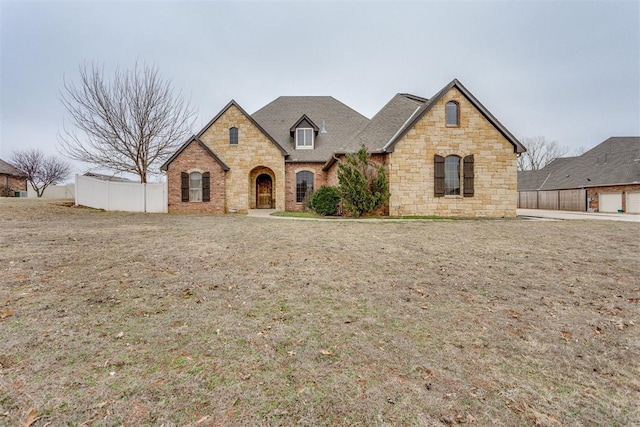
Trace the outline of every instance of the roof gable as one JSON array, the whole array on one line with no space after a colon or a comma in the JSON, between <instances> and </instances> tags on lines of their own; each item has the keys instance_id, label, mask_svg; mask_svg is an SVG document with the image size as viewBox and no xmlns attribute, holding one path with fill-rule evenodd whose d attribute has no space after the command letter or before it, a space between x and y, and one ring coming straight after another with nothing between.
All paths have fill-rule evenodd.
<instances>
[{"instance_id":1,"label":"roof gable","mask_svg":"<svg viewBox=\"0 0 640 427\"><path fill-rule=\"evenodd\" d=\"M261 125L238 104L235 100L231 100L212 120L208 123L203 128L197 135L199 139L227 110L233 106L237 108L244 116L266 136L268 140L274 144L281 152L285 156L289 156L287 150L270 135Z\"/></svg>"},{"instance_id":2,"label":"roof gable","mask_svg":"<svg viewBox=\"0 0 640 427\"><path fill-rule=\"evenodd\" d=\"M280 96L254 113L253 118L259 123L284 147L291 153L286 161L291 162L324 162L347 141L351 140L370 120L366 117L331 96ZM323 131L319 131L314 139L314 149L296 150L295 140L291 132L291 125L299 122L304 117L318 129L318 124L325 123Z\"/></svg>"},{"instance_id":3,"label":"roof gable","mask_svg":"<svg viewBox=\"0 0 640 427\"><path fill-rule=\"evenodd\" d=\"M26 177L25 174L18 169L12 165L0 159L0 174L8 175L12 176L21 177Z\"/></svg>"},{"instance_id":4,"label":"roof gable","mask_svg":"<svg viewBox=\"0 0 640 427\"><path fill-rule=\"evenodd\" d=\"M198 136L194 135L189 139L159 168L163 171L166 171L170 163L174 161L190 144L194 142L198 144L211 156L218 162L224 171L231 170L210 148L202 142Z\"/></svg>"},{"instance_id":5,"label":"roof gable","mask_svg":"<svg viewBox=\"0 0 640 427\"><path fill-rule=\"evenodd\" d=\"M297 128L313 128L314 132L318 132L319 131L319 127L309 118L308 118L306 114L304 114L298 120L290 129L290 134L293 135L293 134Z\"/></svg>"},{"instance_id":6,"label":"roof gable","mask_svg":"<svg viewBox=\"0 0 640 427\"><path fill-rule=\"evenodd\" d=\"M392 139L383 147L386 152L393 152L395 145L422 117L433 108L433 107L447 92L453 88L457 88L476 109L513 145L515 153L521 153L526 151L525 147L466 89L457 79L455 79L442 89L432 98L422 106L410 120L408 120Z\"/></svg>"}]
</instances>

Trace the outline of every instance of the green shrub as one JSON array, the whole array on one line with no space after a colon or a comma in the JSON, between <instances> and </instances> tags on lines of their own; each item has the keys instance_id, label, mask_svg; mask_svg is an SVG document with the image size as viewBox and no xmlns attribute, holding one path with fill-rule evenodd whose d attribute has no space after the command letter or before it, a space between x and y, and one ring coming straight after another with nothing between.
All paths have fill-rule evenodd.
<instances>
[{"instance_id":1,"label":"green shrub","mask_svg":"<svg viewBox=\"0 0 640 427\"><path fill-rule=\"evenodd\" d=\"M364 146L355 154L347 154L344 162L339 163L338 168L338 177L340 185L340 191L345 209L353 216L358 217L365 213L371 212L385 204L389 199L389 187L385 169L383 166L371 161L368 152Z\"/></svg>"},{"instance_id":2,"label":"green shrub","mask_svg":"<svg viewBox=\"0 0 640 427\"><path fill-rule=\"evenodd\" d=\"M331 186L322 186L312 194L309 205L312 210L321 215L334 215L338 212L338 208L340 200L340 192L338 188Z\"/></svg>"}]
</instances>

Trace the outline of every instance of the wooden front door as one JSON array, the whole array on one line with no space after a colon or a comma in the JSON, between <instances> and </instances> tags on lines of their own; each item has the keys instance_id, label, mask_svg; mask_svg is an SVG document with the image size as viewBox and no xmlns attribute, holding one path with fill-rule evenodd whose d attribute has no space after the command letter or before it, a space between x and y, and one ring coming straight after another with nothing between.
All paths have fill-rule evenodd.
<instances>
[{"instance_id":1,"label":"wooden front door","mask_svg":"<svg viewBox=\"0 0 640 427\"><path fill-rule=\"evenodd\" d=\"M270 176L266 174L262 174L257 177L256 182L256 198L257 196L256 205L257 208L264 208L268 209L272 208L272 180Z\"/></svg>"}]
</instances>

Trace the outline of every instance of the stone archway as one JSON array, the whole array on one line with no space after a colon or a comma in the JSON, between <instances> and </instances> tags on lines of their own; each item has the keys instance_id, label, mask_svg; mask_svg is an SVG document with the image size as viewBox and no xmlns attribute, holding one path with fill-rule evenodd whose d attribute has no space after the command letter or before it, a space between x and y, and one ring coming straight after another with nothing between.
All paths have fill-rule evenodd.
<instances>
[{"instance_id":1,"label":"stone archway","mask_svg":"<svg viewBox=\"0 0 640 427\"><path fill-rule=\"evenodd\" d=\"M270 168L263 166L258 166L251 170L249 174L249 209L273 209L276 205L275 189L276 185L275 174Z\"/></svg>"}]
</instances>

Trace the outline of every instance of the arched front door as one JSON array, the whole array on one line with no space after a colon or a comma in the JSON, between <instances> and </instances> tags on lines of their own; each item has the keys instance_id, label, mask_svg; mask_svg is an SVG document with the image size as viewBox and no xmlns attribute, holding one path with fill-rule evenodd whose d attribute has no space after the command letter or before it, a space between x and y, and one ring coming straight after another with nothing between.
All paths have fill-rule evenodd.
<instances>
[{"instance_id":1,"label":"arched front door","mask_svg":"<svg viewBox=\"0 0 640 427\"><path fill-rule=\"evenodd\" d=\"M268 209L272 208L272 180L270 176L266 174L262 174L257 177L256 182L256 207L260 209Z\"/></svg>"}]
</instances>

